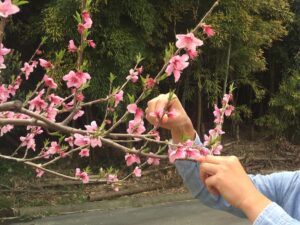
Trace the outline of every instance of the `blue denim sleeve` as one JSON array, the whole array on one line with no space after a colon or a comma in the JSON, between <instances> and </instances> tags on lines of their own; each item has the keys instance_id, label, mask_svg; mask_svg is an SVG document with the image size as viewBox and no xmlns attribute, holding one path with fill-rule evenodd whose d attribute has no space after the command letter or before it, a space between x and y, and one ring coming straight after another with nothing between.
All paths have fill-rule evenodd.
<instances>
[{"instance_id":1,"label":"blue denim sleeve","mask_svg":"<svg viewBox=\"0 0 300 225\"><path fill-rule=\"evenodd\" d=\"M300 192L300 172L285 172L283 173L277 173L269 175L248 175L258 190L272 201L272 204L266 207L256 220L254 225L300 225L300 222L292 218L293 217L297 219L300 218L299 210L294 210L299 208ZM225 211L240 217L246 217L244 213L239 209L233 207L221 196L215 196L209 193L200 180L199 171L201 167L198 162L187 160L176 160L175 165L179 174L182 178L185 185L194 197L199 200L204 204L212 208ZM195 138L195 144L202 144L198 136Z\"/></svg>"},{"instance_id":2,"label":"blue denim sleeve","mask_svg":"<svg viewBox=\"0 0 300 225\"><path fill-rule=\"evenodd\" d=\"M185 185L189 190L194 197L199 200L204 204L212 208L222 210L230 213L240 217L245 217L245 214L239 209L235 208L228 203L223 197L211 195L201 182L199 174L199 168L200 166L198 162L187 160L176 160L175 165L178 172L182 178ZM198 135L197 135L195 140L195 144L201 144L201 142Z\"/></svg>"}]
</instances>

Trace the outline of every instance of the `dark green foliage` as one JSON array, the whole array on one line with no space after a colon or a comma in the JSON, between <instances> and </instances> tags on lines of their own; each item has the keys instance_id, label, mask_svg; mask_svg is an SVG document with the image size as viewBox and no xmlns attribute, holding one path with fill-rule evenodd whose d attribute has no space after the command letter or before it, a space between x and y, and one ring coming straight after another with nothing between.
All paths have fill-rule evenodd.
<instances>
[{"instance_id":1,"label":"dark green foliage","mask_svg":"<svg viewBox=\"0 0 300 225\"><path fill-rule=\"evenodd\" d=\"M160 83L160 89L163 93L177 87L177 93L184 103L195 112L194 119L198 118L202 112L211 110L212 105L222 96L225 85L234 82L236 87L235 96L235 103L240 112L238 121L254 119L265 115L268 110L268 102L271 97L272 107L283 107L288 95L281 89L294 81L298 70L294 66L293 58L299 50L300 14L299 0L223 0L211 16L207 18L206 23L211 24L216 31L216 36L208 40L199 29L198 36L206 41L201 50L200 58L191 63L191 67L184 72L181 80L175 85L173 76ZM145 59L142 63L145 67L145 74L154 77L164 63L164 51L167 45L176 41L175 34L188 32L196 25L213 3L211 0L189 0L183 1L173 0L93 0L91 9L93 22L93 27L90 38L96 42L97 46L95 50L87 48L84 54L87 63L86 68L92 76L90 86L85 91L88 100L107 96L109 88L109 76L111 72L116 75L115 86L120 85L128 74L128 70L135 65L135 57L139 52ZM5 39L9 47L17 43L17 49L21 52L24 60L28 60L30 54L38 44L43 36L48 36L48 41L43 48L47 54L42 57L56 61L55 53L66 49L70 38L78 43L80 37L76 29L76 22L73 16L79 8L80 0L33 0L27 5L22 8L22 12L10 20ZM66 52L61 62L62 67L57 67L51 75L58 82L64 74L75 68L76 56ZM98 119L103 115L104 106L93 108L91 114ZM134 85L129 85L129 93L135 95L142 90ZM274 104L280 95L282 100L279 105ZM277 124L282 119L276 118L273 123ZM211 118L207 115L203 115L204 121ZM200 109L194 110L201 103ZM281 83L280 93L277 92ZM229 68L227 65L229 55ZM12 72L7 70L6 74Z\"/></svg>"},{"instance_id":2,"label":"dark green foliage","mask_svg":"<svg viewBox=\"0 0 300 225\"><path fill-rule=\"evenodd\" d=\"M258 124L266 126L275 131L278 135L284 134L291 140L299 144L300 136L300 66L300 51L296 58L295 66L296 68L291 71L282 82L279 88L279 92L270 100L270 113L263 117L258 120Z\"/></svg>"}]
</instances>

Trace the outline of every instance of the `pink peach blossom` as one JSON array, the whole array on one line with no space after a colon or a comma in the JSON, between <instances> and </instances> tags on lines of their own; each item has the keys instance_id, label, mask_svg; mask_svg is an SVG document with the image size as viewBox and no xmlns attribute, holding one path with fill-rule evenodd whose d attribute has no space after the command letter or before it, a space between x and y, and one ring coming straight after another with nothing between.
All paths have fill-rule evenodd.
<instances>
[{"instance_id":1,"label":"pink peach blossom","mask_svg":"<svg viewBox=\"0 0 300 225\"><path fill-rule=\"evenodd\" d=\"M63 77L63 80L67 82L67 87L69 88L73 87L78 88L80 88L82 84L86 83L87 80L91 79L90 75L88 73L80 72L75 73L74 71L71 71Z\"/></svg>"},{"instance_id":2,"label":"pink peach blossom","mask_svg":"<svg viewBox=\"0 0 300 225\"><path fill-rule=\"evenodd\" d=\"M91 136L90 143L92 148L94 148L98 146L99 147L103 146L102 145L102 142L100 137L98 137L92 138Z\"/></svg>"},{"instance_id":3,"label":"pink peach blossom","mask_svg":"<svg viewBox=\"0 0 300 225\"><path fill-rule=\"evenodd\" d=\"M148 164L151 165L155 165L156 166L160 164L160 159L159 158L149 157L147 161ZM151 152L148 154L153 155L155 155Z\"/></svg>"},{"instance_id":4,"label":"pink peach blossom","mask_svg":"<svg viewBox=\"0 0 300 225\"><path fill-rule=\"evenodd\" d=\"M73 53L77 52L78 49L74 42L74 40L70 40L69 42L68 49L69 52Z\"/></svg>"},{"instance_id":5,"label":"pink peach blossom","mask_svg":"<svg viewBox=\"0 0 300 225\"><path fill-rule=\"evenodd\" d=\"M186 152L184 148L182 147L176 147L178 148L174 149L169 148L168 152L169 158L170 163L174 163L176 159L185 159L186 157Z\"/></svg>"},{"instance_id":6,"label":"pink peach blossom","mask_svg":"<svg viewBox=\"0 0 300 225\"><path fill-rule=\"evenodd\" d=\"M75 176L80 178L80 181L81 179L83 183L88 183L89 181L89 177L87 173L85 172L80 172L82 171L78 168L76 168Z\"/></svg>"},{"instance_id":7,"label":"pink peach blossom","mask_svg":"<svg viewBox=\"0 0 300 225\"><path fill-rule=\"evenodd\" d=\"M233 98L232 94L225 94L222 100L222 104L225 105L229 103L229 100L230 102Z\"/></svg>"},{"instance_id":8,"label":"pink peach blossom","mask_svg":"<svg viewBox=\"0 0 300 225\"><path fill-rule=\"evenodd\" d=\"M134 163L140 164L141 162L139 156L135 154L132 154L126 153L125 157L126 165L129 166L130 166Z\"/></svg>"},{"instance_id":9,"label":"pink peach blossom","mask_svg":"<svg viewBox=\"0 0 300 225\"><path fill-rule=\"evenodd\" d=\"M137 166L136 166L133 172L134 173L136 177L141 177L142 173L142 170Z\"/></svg>"},{"instance_id":10,"label":"pink peach blossom","mask_svg":"<svg viewBox=\"0 0 300 225\"><path fill-rule=\"evenodd\" d=\"M177 82L179 79L183 70L189 65L189 62L187 62L189 58L190 57L186 54L185 54L181 56L178 55L174 56L170 59L169 64L166 70L167 75L169 76L173 73L175 78L175 82Z\"/></svg>"},{"instance_id":11,"label":"pink peach blossom","mask_svg":"<svg viewBox=\"0 0 300 225\"><path fill-rule=\"evenodd\" d=\"M29 75L33 72L35 67L36 67L36 63L32 62L34 63L30 64L26 62L25 61L23 68L21 68L21 70L25 75L27 81L29 79Z\"/></svg>"},{"instance_id":12,"label":"pink peach blossom","mask_svg":"<svg viewBox=\"0 0 300 225\"><path fill-rule=\"evenodd\" d=\"M56 106L61 104L63 100L62 98L54 94L52 94L48 96L48 99L51 103L51 105Z\"/></svg>"},{"instance_id":13,"label":"pink peach blossom","mask_svg":"<svg viewBox=\"0 0 300 225\"><path fill-rule=\"evenodd\" d=\"M38 168L34 171L36 171L36 177L41 178L44 174L44 170Z\"/></svg>"},{"instance_id":14,"label":"pink peach blossom","mask_svg":"<svg viewBox=\"0 0 300 225\"><path fill-rule=\"evenodd\" d=\"M196 50L192 50L190 49L186 51L188 52L187 53L191 60L192 59L193 60L197 58L198 56L198 52Z\"/></svg>"},{"instance_id":15,"label":"pink peach blossom","mask_svg":"<svg viewBox=\"0 0 300 225\"><path fill-rule=\"evenodd\" d=\"M126 78L127 80L131 80L134 84L135 83L137 82L139 73L133 69L131 69L129 70L129 74Z\"/></svg>"},{"instance_id":16,"label":"pink peach blossom","mask_svg":"<svg viewBox=\"0 0 300 225\"><path fill-rule=\"evenodd\" d=\"M86 130L89 132L93 132L97 131L98 127L96 121L92 121L91 124L92 125L85 125Z\"/></svg>"},{"instance_id":17,"label":"pink peach blossom","mask_svg":"<svg viewBox=\"0 0 300 225\"><path fill-rule=\"evenodd\" d=\"M36 143L35 144L34 134L30 133L29 135L28 133L26 137L21 136L20 139L22 143L21 144L22 147L25 147L25 145L27 149L33 149L31 150L35 151Z\"/></svg>"},{"instance_id":18,"label":"pink peach blossom","mask_svg":"<svg viewBox=\"0 0 300 225\"><path fill-rule=\"evenodd\" d=\"M155 86L156 82L153 78L146 78L145 83L146 88L149 89L153 88Z\"/></svg>"},{"instance_id":19,"label":"pink peach blossom","mask_svg":"<svg viewBox=\"0 0 300 225\"><path fill-rule=\"evenodd\" d=\"M52 78L48 77L48 75L44 75L44 78L43 79L45 83L45 85L51 89L56 89L57 87L57 85Z\"/></svg>"},{"instance_id":20,"label":"pink peach blossom","mask_svg":"<svg viewBox=\"0 0 300 225\"><path fill-rule=\"evenodd\" d=\"M40 58L39 61L41 66L46 69L52 69L54 67L50 62L45 60L45 59Z\"/></svg>"},{"instance_id":21,"label":"pink peach blossom","mask_svg":"<svg viewBox=\"0 0 300 225\"><path fill-rule=\"evenodd\" d=\"M176 47L180 49L183 48L188 49L186 50L191 50L195 51L198 46L202 46L203 45L203 41L195 37L193 33L189 33L187 34L180 34L176 35L177 40L178 39L176 43Z\"/></svg>"},{"instance_id":22,"label":"pink peach blossom","mask_svg":"<svg viewBox=\"0 0 300 225\"><path fill-rule=\"evenodd\" d=\"M216 104L214 107L214 111L213 113L215 117L214 123L215 122L217 124L221 123L223 122L221 109L218 108Z\"/></svg>"},{"instance_id":23,"label":"pink peach blossom","mask_svg":"<svg viewBox=\"0 0 300 225\"><path fill-rule=\"evenodd\" d=\"M120 90L119 92L115 94L115 102L114 107L115 107L120 103L118 102L123 101L123 94L124 94L123 90Z\"/></svg>"},{"instance_id":24,"label":"pink peach blossom","mask_svg":"<svg viewBox=\"0 0 300 225\"><path fill-rule=\"evenodd\" d=\"M43 90L41 91L40 91L36 97L29 101L29 109L32 110L37 110L35 111L40 112L42 110L46 109L48 105L45 100L44 100L40 97L44 94L44 90Z\"/></svg>"},{"instance_id":25,"label":"pink peach blossom","mask_svg":"<svg viewBox=\"0 0 300 225\"><path fill-rule=\"evenodd\" d=\"M130 121L129 122L129 123L127 131L130 134L138 134L138 135L143 133L147 130L146 129L144 126L144 121L142 120L132 120Z\"/></svg>"},{"instance_id":26,"label":"pink peach blossom","mask_svg":"<svg viewBox=\"0 0 300 225\"><path fill-rule=\"evenodd\" d=\"M9 92L7 88L2 84L0 87L0 103L3 103L7 101L9 97Z\"/></svg>"},{"instance_id":27,"label":"pink peach blossom","mask_svg":"<svg viewBox=\"0 0 300 225\"><path fill-rule=\"evenodd\" d=\"M85 29L90 29L92 26L93 21L92 20L90 16L90 13L87 11L83 11L82 14L82 18L83 16L84 23L83 25Z\"/></svg>"},{"instance_id":28,"label":"pink peach blossom","mask_svg":"<svg viewBox=\"0 0 300 225\"><path fill-rule=\"evenodd\" d=\"M52 141L54 142L51 142L51 146L48 148L46 153L47 155L51 155L60 154L61 150L62 151L60 146L59 145L56 141Z\"/></svg>"},{"instance_id":29,"label":"pink peach blossom","mask_svg":"<svg viewBox=\"0 0 300 225\"><path fill-rule=\"evenodd\" d=\"M82 110L78 110L80 111L77 111L73 117L73 120L77 120L79 118L84 115L84 111Z\"/></svg>"},{"instance_id":30,"label":"pink peach blossom","mask_svg":"<svg viewBox=\"0 0 300 225\"><path fill-rule=\"evenodd\" d=\"M91 48L96 48L96 45L94 41L92 40L87 40L88 44Z\"/></svg>"},{"instance_id":31,"label":"pink peach blossom","mask_svg":"<svg viewBox=\"0 0 300 225\"><path fill-rule=\"evenodd\" d=\"M64 139L67 143L68 141L69 146L73 147L74 145L74 137L71 136Z\"/></svg>"},{"instance_id":32,"label":"pink peach blossom","mask_svg":"<svg viewBox=\"0 0 300 225\"><path fill-rule=\"evenodd\" d=\"M211 25L206 25L206 24L202 26L203 30L203 34L204 33L209 37L211 37L215 35L215 31L213 29Z\"/></svg>"},{"instance_id":33,"label":"pink peach blossom","mask_svg":"<svg viewBox=\"0 0 300 225\"><path fill-rule=\"evenodd\" d=\"M4 125L6 126L2 126L0 130L0 137L7 133L11 131L14 127L13 125Z\"/></svg>"},{"instance_id":34,"label":"pink peach blossom","mask_svg":"<svg viewBox=\"0 0 300 225\"><path fill-rule=\"evenodd\" d=\"M2 43L0 45L0 69L5 69L6 67L6 65L4 63L4 56L10 53L11 50L7 48L6 49Z\"/></svg>"},{"instance_id":35,"label":"pink peach blossom","mask_svg":"<svg viewBox=\"0 0 300 225\"><path fill-rule=\"evenodd\" d=\"M235 107L231 105L229 105L225 108L225 112L224 112L227 117L229 117L232 113L234 111Z\"/></svg>"},{"instance_id":36,"label":"pink peach blossom","mask_svg":"<svg viewBox=\"0 0 300 225\"><path fill-rule=\"evenodd\" d=\"M87 148L85 148L81 150L79 154L81 157L89 157L89 151L91 151Z\"/></svg>"},{"instance_id":37,"label":"pink peach blossom","mask_svg":"<svg viewBox=\"0 0 300 225\"><path fill-rule=\"evenodd\" d=\"M137 110L137 105L134 103L130 104L127 106L127 108L128 112L131 113L135 114Z\"/></svg>"},{"instance_id":38,"label":"pink peach blossom","mask_svg":"<svg viewBox=\"0 0 300 225\"><path fill-rule=\"evenodd\" d=\"M46 117L50 120L55 122L56 119L55 119L58 113L58 109L56 108L51 107L47 107L46 112L47 113Z\"/></svg>"},{"instance_id":39,"label":"pink peach blossom","mask_svg":"<svg viewBox=\"0 0 300 225\"><path fill-rule=\"evenodd\" d=\"M75 141L74 139L74 143L77 147L78 146L82 147L80 146L90 145L90 137L81 135L82 134L75 133L74 135Z\"/></svg>"},{"instance_id":40,"label":"pink peach blossom","mask_svg":"<svg viewBox=\"0 0 300 225\"><path fill-rule=\"evenodd\" d=\"M119 178L118 180L117 175L112 174L108 174L107 179L106 177L107 183L107 184L111 184L119 181Z\"/></svg>"},{"instance_id":41,"label":"pink peach blossom","mask_svg":"<svg viewBox=\"0 0 300 225\"><path fill-rule=\"evenodd\" d=\"M6 18L11 15L19 12L20 11L19 7L11 3L11 0L4 0L4 2L0 1L0 16Z\"/></svg>"}]
</instances>

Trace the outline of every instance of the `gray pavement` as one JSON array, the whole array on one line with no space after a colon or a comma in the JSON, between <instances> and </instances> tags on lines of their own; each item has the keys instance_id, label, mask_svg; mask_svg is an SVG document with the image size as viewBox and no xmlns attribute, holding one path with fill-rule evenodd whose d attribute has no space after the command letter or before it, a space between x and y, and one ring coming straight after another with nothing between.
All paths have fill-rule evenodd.
<instances>
[{"instance_id":1,"label":"gray pavement","mask_svg":"<svg viewBox=\"0 0 300 225\"><path fill-rule=\"evenodd\" d=\"M60 224L67 225L251 225L247 220L238 218L226 213L211 209L201 204L196 200L186 200L184 201L178 201L148 206L136 207L130 207L106 210L96 210L80 213L74 213L65 215L53 216L37 219L30 222L20 223L15 223L13 224L26 225L56 225Z\"/></svg>"}]
</instances>

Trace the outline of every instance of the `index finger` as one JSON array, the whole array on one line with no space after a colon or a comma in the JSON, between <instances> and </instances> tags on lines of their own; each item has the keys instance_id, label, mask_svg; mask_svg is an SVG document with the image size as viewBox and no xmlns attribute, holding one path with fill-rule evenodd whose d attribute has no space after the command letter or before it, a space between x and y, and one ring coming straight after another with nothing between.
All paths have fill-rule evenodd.
<instances>
[{"instance_id":1,"label":"index finger","mask_svg":"<svg viewBox=\"0 0 300 225\"><path fill-rule=\"evenodd\" d=\"M224 156L216 156L212 155L208 155L206 156L202 156L197 159L197 161L199 161L201 163L206 163L219 164L224 161Z\"/></svg>"}]
</instances>

